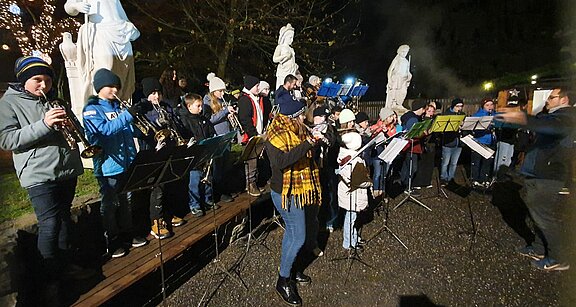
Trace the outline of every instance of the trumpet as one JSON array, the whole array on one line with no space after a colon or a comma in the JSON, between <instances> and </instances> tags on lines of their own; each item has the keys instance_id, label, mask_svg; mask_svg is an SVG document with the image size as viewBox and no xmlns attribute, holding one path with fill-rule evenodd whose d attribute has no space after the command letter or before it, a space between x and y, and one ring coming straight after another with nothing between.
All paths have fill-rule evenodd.
<instances>
[{"instance_id":1,"label":"trumpet","mask_svg":"<svg viewBox=\"0 0 576 307\"><path fill-rule=\"evenodd\" d=\"M165 139L170 136L170 131L167 129L158 129L145 115L136 114L134 117L133 123L144 135L148 135L151 130L154 134L154 137L157 142L161 142ZM126 101L121 100L115 93L114 96L120 103L123 108L128 108L132 106L132 104Z\"/></svg>"},{"instance_id":2,"label":"trumpet","mask_svg":"<svg viewBox=\"0 0 576 307\"><path fill-rule=\"evenodd\" d=\"M178 147L187 143L186 141L178 131L176 124L170 115L165 109L160 106L153 103L154 109L158 112L159 116L158 123L160 127L164 125L168 127L167 128L160 130L165 138L169 136L173 137Z\"/></svg>"},{"instance_id":3,"label":"trumpet","mask_svg":"<svg viewBox=\"0 0 576 307\"><path fill-rule=\"evenodd\" d=\"M237 113L231 113L228 115L228 119L231 125L233 130L238 130L240 134L244 134L245 133L239 120L236 114Z\"/></svg>"},{"instance_id":4,"label":"trumpet","mask_svg":"<svg viewBox=\"0 0 576 307\"><path fill-rule=\"evenodd\" d=\"M102 147L90 144L83 133L83 129L80 125L78 120L74 113L66 107L68 103L61 99L57 98L53 100L49 100L41 90L41 93L51 109L63 109L66 113L65 121L55 126L55 129L63 135L71 150L75 150L78 148L77 144L78 140L82 143L85 148L80 154L82 158L90 158L102 152Z\"/></svg>"}]
</instances>

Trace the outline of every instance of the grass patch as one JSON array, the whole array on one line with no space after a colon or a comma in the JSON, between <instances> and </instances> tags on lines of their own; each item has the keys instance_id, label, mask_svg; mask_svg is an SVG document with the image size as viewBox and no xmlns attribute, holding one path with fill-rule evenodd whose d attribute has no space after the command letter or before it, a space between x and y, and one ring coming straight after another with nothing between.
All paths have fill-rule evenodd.
<instances>
[{"instance_id":1,"label":"grass patch","mask_svg":"<svg viewBox=\"0 0 576 307\"><path fill-rule=\"evenodd\" d=\"M15 173L9 173L0 175L0 223L17 218L27 213L33 212L26 190L21 187ZM75 196L78 197L88 195L98 195L99 188L92 170L85 170L83 175L79 176Z\"/></svg>"}]
</instances>

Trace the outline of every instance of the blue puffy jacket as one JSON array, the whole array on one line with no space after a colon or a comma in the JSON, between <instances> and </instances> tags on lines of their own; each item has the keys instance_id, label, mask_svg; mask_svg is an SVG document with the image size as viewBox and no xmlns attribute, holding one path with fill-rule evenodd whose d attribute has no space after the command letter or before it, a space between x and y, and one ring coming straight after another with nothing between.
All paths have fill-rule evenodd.
<instances>
[{"instance_id":1,"label":"blue puffy jacket","mask_svg":"<svg viewBox=\"0 0 576 307\"><path fill-rule=\"evenodd\" d=\"M117 102L99 98L95 96L88 98L88 102L83 111L83 120L87 138L91 144L98 145L103 148L103 152L93 158L95 176L113 176L125 172L135 157L136 153L136 149L133 137L132 116L128 111L121 110Z\"/></svg>"},{"instance_id":2,"label":"blue puffy jacket","mask_svg":"<svg viewBox=\"0 0 576 307\"><path fill-rule=\"evenodd\" d=\"M475 140L482 144L489 145L491 145L495 143L495 138L492 132L493 128L492 124L487 128L489 129L481 130L474 130L474 131L473 135ZM476 113L472 115L473 117L494 116L493 112L489 112L481 108L481 109L476 112Z\"/></svg>"}]
</instances>

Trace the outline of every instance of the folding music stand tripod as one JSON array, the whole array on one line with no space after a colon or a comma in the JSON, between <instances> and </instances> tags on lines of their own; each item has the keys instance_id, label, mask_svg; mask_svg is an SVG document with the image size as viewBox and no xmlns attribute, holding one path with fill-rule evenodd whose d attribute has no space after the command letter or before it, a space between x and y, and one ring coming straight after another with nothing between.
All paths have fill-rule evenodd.
<instances>
[{"instance_id":1,"label":"folding music stand tripod","mask_svg":"<svg viewBox=\"0 0 576 307\"><path fill-rule=\"evenodd\" d=\"M442 133L442 137L444 138L444 133L449 132L457 132L461 126L462 122L466 116L464 115L438 115L435 119L430 130L430 132ZM437 178L437 186L438 192L436 196L438 197L442 196L447 199L449 198L447 194L442 187L440 183L439 177L441 176L439 171Z\"/></svg>"},{"instance_id":2,"label":"folding music stand tripod","mask_svg":"<svg viewBox=\"0 0 576 307\"><path fill-rule=\"evenodd\" d=\"M433 211L431 209L415 197L412 195L413 191L412 186L412 180L413 158L414 138L421 137L429 128L431 124L431 120L427 120L425 121L416 123L412 127L406 134L404 138L410 141L410 161L409 170L408 185L407 196L396 205L393 210L395 210L404 204L410 201L414 203L423 207L429 211Z\"/></svg>"},{"instance_id":3,"label":"folding music stand tripod","mask_svg":"<svg viewBox=\"0 0 576 307\"><path fill-rule=\"evenodd\" d=\"M409 142L399 137L404 134L399 133L386 140L390 140L390 144L385 148L385 150L377 157L389 165L393 161L400 152ZM387 224L389 219L389 204L384 202L384 200L381 200L378 206L385 206L385 217L382 225L371 238L367 240L367 243L371 242L374 239L381 233L384 231L388 232L391 236L395 239L406 249L408 249L401 239L389 228Z\"/></svg>"},{"instance_id":4,"label":"folding music stand tripod","mask_svg":"<svg viewBox=\"0 0 576 307\"><path fill-rule=\"evenodd\" d=\"M195 165L200 160L197 158L203 155L204 147L196 146L189 148L185 146L177 146L179 147L165 148L157 152L152 150L139 151L135 159L131 164L128 171L128 177L122 186L121 193L125 193L147 189L158 188L163 184L178 180L186 176L189 169ZM158 238L158 254L155 256L159 257L160 264L162 296L164 302L166 298L166 291L162 245L162 240ZM156 220L159 226L160 221Z\"/></svg>"}]
</instances>

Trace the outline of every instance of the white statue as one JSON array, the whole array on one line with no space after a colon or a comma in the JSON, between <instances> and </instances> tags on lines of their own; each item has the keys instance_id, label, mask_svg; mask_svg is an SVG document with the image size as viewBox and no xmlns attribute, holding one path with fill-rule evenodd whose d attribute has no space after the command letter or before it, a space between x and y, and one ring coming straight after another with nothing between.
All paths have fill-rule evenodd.
<instances>
[{"instance_id":1,"label":"white statue","mask_svg":"<svg viewBox=\"0 0 576 307\"><path fill-rule=\"evenodd\" d=\"M119 0L67 0L64 7L65 11L74 17L80 13L86 14L85 22L79 30L77 42L77 58L75 64L81 82L71 82L83 84L81 88L72 89L71 83L71 91L81 91L82 106L89 96L95 94L92 82L94 73L101 68L108 68L120 77L122 84L118 96L124 100L129 100L135 88L135 81L134 62L131 42L138 38L140 33L129 20Z\"/></svg>"},{"instance_id":2,"label":"white statue","mask_svg":"<svg viewBox=\"0 0 576 307\"><path fill-rule=\"evenodd\" d=\"M412 76L409 70L410 66L410 61L406 57L410 49L408 45L402 45L398 48L396 57L393 60L387 72L388 81L387 86L387 94L385 107L387 108L404 110L405 109L402 105L407 94L407 90L409 86Z\"/></svg>"},{"instance_id":3,"label":"white statue","mask_svg":"<svg viewBox=\"0 0 576 307\"><path fill-rule=\"evenodd\" d=\"M276 84L276 89L283 85L285 77L290 74L295 74L298 69L295 59L295 54L294 50L291 46L294 36L294 29L290 23L280 29L278 41L278 45L275 50L273 57L273 62L278 64L276 74L277 79Z\"/></svg>"}]
</instances>

